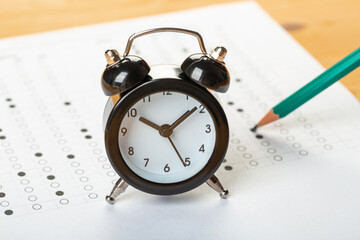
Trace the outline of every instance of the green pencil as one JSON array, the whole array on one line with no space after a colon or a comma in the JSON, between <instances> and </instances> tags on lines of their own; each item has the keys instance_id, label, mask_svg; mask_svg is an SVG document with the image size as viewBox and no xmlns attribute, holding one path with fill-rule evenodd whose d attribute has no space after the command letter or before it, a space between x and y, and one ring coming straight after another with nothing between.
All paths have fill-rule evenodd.
<instances>
[{"instance_id":1,"label":"green pencil","mask_svg":"<svg viewBox=\"0 0 360 240\"><path fill-rule=\"evenodd\" d=\"M315 96L342 78L355 69L360 66L360 47L353 52L324 72L318 76L313 80L304 86L284 100L271 109L258 123L252 130L255 131L259 127L275 121L286 116L290 113Z\"/></svg>"}]
</instances>

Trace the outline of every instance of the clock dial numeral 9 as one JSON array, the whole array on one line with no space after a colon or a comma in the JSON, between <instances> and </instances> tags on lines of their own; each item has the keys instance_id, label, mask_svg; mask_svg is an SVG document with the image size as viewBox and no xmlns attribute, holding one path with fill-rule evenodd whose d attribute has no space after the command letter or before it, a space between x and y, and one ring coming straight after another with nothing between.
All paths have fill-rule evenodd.
<instances>
[{"instance_id":1,"label":"clock dial numeral 9","mask_svg":"<svg viewBox=\"0 0 360 240\"><path fill-rule=\"evenodd\" d=\"M211 127L208 123L206 126L206 130L205 131L206 133L210 133L211 131Z\"/></svg>"},{"instance_id":2,"label":"clock dial numeral 9","mask_svg":"<svg viewBox=\"0 0 360 240\"><path fill-rule=\"evenodd\" d=\"M170 168L167 163L164 168L164 172L169 172L170 170Z\"/></svg>"},{"instance_id":3,"label":"clock dial numeral 9","mask_svg":"<svg viewBox=\"0 0 360 240\"><path fill-rule=\"evenodd\" d=\"M122 129L121 127L121 132L123 135L124 136L125 136L127 132L127 128L123 127Z\"/></svg>"}]
</instances>

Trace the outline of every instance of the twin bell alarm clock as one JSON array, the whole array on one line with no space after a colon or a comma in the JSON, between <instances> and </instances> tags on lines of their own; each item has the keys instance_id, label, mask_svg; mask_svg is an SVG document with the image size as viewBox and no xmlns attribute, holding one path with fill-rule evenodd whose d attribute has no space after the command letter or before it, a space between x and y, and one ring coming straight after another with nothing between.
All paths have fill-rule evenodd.
<instances>
[{"instance_id":1,"label":"twin bell alarm clock","mask_svg":"<svg viewBox=\"0 0 360 240\"><path fill-rule=\"evenodd\" d=\"M224 47L216 47L211 54L207 53L200 33L188 30L176 28L156 28L134 34L129 38L125 51L121 57L116 50L107 50L105 53L107 64L102 76L101 83L104 94L109 97L104 110L103 121L105 136L105 145L108 157L113 167L120 177L111 192L106 198L107 202L113 204L118 196L125 191L129 185L144 192L160 195L171 195L183 193L192 190L205 182L212 188L219 193L221 198L226 198L229 193L214 174L222 163L228 147L229 137L229 128L226 116L222 107L215 96L217 92L224 93L229 89L230 77L223 61L227 51ZM146 35L161 32L173 32L187 34L196 37L200 46L201 52L193 54L184 60L181 66L165 65L149 66L144 59L138 56L129 54L133 42L136 38Z\"/></svg>"}]
</instances>

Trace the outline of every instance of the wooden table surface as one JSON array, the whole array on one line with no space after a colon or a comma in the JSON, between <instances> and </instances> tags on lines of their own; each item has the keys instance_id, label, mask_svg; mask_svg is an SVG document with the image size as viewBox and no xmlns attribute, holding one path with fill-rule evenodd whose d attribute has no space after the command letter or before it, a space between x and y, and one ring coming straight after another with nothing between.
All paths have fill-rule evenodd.
<instances>
[{"instance_id":1,"label":"wooden table surface","mask_svg":"<svg viewBox=\"0 0 360 240\"><path fill-rule=\"evenodd\" d=\"M156 0L51 0L0 0L0 38L77 26L111 21L180 10L227 2L232 2L232 0ZM296 40L300 43L327 68L360 46L360 0L258 0L257 2L276 20L286 28ZM341 80L343 84L360 100L360 70L359 68Z\"/></svg>"}]
</instances>

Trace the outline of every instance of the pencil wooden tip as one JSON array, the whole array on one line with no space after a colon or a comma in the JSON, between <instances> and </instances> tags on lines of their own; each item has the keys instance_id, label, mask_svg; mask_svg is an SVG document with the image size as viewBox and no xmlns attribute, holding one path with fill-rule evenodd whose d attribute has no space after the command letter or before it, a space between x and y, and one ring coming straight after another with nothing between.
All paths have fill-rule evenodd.
<instances>
[{"instance_id":1,"label":"pencil wooden tip","mask_svg":"<svg viewBox=\"0 0 360 240\"><path fill-rule=\"evenodd\" d=\"M256 127L255 131L258 127L260 127L275 121L279 119L280 119L279 115L274 113L273 109L271 109L259 122L256 126Z\"/></svg>"}]
</instances>

